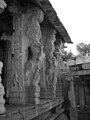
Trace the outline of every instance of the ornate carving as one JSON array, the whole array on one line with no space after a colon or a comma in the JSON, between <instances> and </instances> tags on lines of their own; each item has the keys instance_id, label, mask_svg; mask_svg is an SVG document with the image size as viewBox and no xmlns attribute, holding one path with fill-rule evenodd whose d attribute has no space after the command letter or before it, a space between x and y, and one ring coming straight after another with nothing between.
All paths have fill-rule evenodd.
<instances>
[{"instance_id":1,"label":"ornate carving","mask_svg":"<svg viewBox=\"0 0 90 120\"><path fill-rule=\"evenodd\" d=\"M2 13L7 6L7 5L4 0L0 0L0 13Z\"/></svg>"},{"instance_id":2,"label":"ornate carving","mask_svg":"<svg viewBox=\"0 0 90 120\"><path fill-rule=\"evenodd\" d=\"M55 49L54 45L54 41L56 40L55 36L56 32L57 31L53 30L54 29L47 26L46 30L44 27L43 31L44 29L43 35L44 41L43 42L44 46L44 50L46 58L44 59L46 59L45 62L45 68L46 66L45 73L46 82L47 90L47 97L51 97L52 95L54 96L55 87L54 86L56 85L57 79L55 69L55 58L53 54ZM51 93L51 96L50 95Z\"/></svg>"},{"instance_id":3,"label":"ornate carving","mask_svg":"<svg viewBox=\"0 0 90 120\"><path fill-rule=\"evenodd\" d=\"M53 34L51 31L51 33L46 44L46 50L47 48L46 55L46 60L48 64L46 64L46 71L49 71L45 73L47 74L46 75L47 79L46 79L50 86L52 86L54 77L53 73L54 71L54 63L55 59L53 55L54 49L54 43L55 39L54 35L55 37L55 33L53 30Z\"/></svg>"},{"instance_id":4,"label":"ornate carving","mask_svg":"<svg viewBox=\"0 0 90 120\"><path fill-rule=\"evenodd\" d=\"M5 106L4 108L5 101L3 97L4 93L4 88L2 84L1 83L2 80L1 77L3 64L0 60L0 114L4 113L6 109L5 110Z\"/></svg>"},{"instance_id":5,"label":"ornate carving","mask_svg":"<svg viewBox=\"0 0 90 120\"><path fill-rule=\"evenodd\" d=\"M36 104L39 104L40 103L39 96L40 88L39 84L40 80L40 73L42 66L44 57L43 50L42 52L43 48L43 47L41 43L41 31L39 23L42 22L43 18L43 13L42 11L37 9L36 11L33 11L31 8L30 11L28 9L28 13L26 13L23 20L24 20L23 22L24 30L23 28L24 35L27 41L27 42L23 40L24 44L25 42L23 49L25 53L26 58L27 58L25 62L24 60L24 69L25 81L25 85L26 89L28 86L30 90L32 88L33 91L31 92L29 96L30 96L30 101L35 101ZM31 97L32 96L34 97Z\"/></svg>"},{"instance_id":6,"label":"ornate carving","mask_svg":"<svg viewBox=\"0 0 90 120\"><path fill-rule=\"evenodd\" d=\"M22 18L22 14L14 14L13 19L13 28L15 31L12 36L11 45L11 51L10 56L11 54L10 58L11 56L11 75L10 86L9 84L10 89L8 91L8 96L7 96L9 99L8 103L9 101L9 103L18 104L22 104L24 101L24 90L25 92L24 87L23 73L22 66L22 61L23 57L22 52L22 33L21 35L22 31L21 33Z\"/></svg>"},{"instance_id":7,"label":"ornate carving","mask_svg":"<svg viewBox=\"0 0 90 120\"><path fill-rule=\"evenodd\" d=\"M63 45L64 43L62 42L62 40L61 41L60 40L58 40L59 41L58 44L55 44L55 51L54 51L54 55L56 59L56 69L57 69L57 73L56 74L57 74L57 84L56 84L56 88L55 88L56 89L56 95L57 97L61 97L62 94L62 83L61 83L61 65L63 61L61 55L62 54ZM59 39L59 38L58 38ZM56 40L57 41L57 40Z\"/></svg>"},{"instance_id":8,"label":"ornate carving","mask_svg":"<svg viewBox=\"0 0 90 120\"><path fill-rule=\"evenodd\" d=\"M8 7L8 9L13 15L20 14L22 12L22 8L18 2L16 1L13 2L12 1Z\"/></svg>"},{"instance_id":9,"label":"ornate carving","mask_svg":"<svg viewBox=\"0 0 90 120\"><path fill-rule=\"evenodd\" d=\"M16 73L14 73L13 75L13 79L12 83L13 81L11 88L12 86L12 91L13 89L13 87L15 91L19 90L23 89L22 88L20 81L20 76ZM15 89L16 89L17 90L15 90Z\"/></svg>"}]
</instances>

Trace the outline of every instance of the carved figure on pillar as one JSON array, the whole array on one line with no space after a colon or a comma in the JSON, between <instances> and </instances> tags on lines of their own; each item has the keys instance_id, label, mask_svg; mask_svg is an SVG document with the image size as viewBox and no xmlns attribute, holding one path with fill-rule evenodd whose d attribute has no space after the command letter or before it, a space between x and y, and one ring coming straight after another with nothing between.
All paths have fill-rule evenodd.
<instances>
[{"instance_id":1,"label":"carved figure on pillar","mask_svg":"<svg viewBox=\"0 0 90 120\"><path fill-rule=\"evenodd\" d=\"M55 49L54 46L54 42L56 38L55 37L56 31L54 29L48 28L47 33L47 35L45 47L46 61L46 68L45 72L46 78L47 94L47 97L53 98L54 96L54 82L55 84L54 80L55 76L54 77L55 73L54 75L55 69L55 58L53 54Z\"/></svg>"},{"instance_id":2,"label":"carved figure on pillar","mask_svg":"<svg viewBox=\"0 0 90 120\"><path fill-rule=\"evenodd\" d=\"M57 38L56 42L55 42L55 51L54 51L54 54L56 59L56 69L57 69L57 85L56 85L56 95L57 97L61 97L62 94L62 88L61 87L63 85L61 84L61 74L60 73L61 73L61 62L63 62L62 57L61 57L61 52L62 52L63 45L64 43L62 42L62 40L60 40L59 38ZM57 45L56 43L58 43ZM57 42L57 41L59 41Z\"/></svg>"},{"instance_id":3,"label":"carved figure on pillar","mask_svg":"<svg viewBox=\"0 0 90 120\"><path fill-rule=\"evenodd\" d=\"M24 33L27 39L27 43L28 43L26 47L26 48L30 48L30 54L28 54L27 61L26 59L24 70L25 78L25 82L26 92L28 88L28 91L30 91L30 94L26 93L27 94L28 94L27 98L29 102L32 102L36 104L40 104L40 98L39 100L40 94L40 84L39 86L40 78L40 72L42 67L43 57L44 57L42 53L42 47L43 47L41 43L41 35L40 24L43 20L43 12L41 10L37 9L35 10L37 11L34 11L30 9L31 10L27 12L31 12L27 14L24 19L25 19L24 22L26 23L22 24L27 27L25 28L24 29ZM28 56L32 55L31 56L31 57ZM27 25L24 25L25 24Z\"/></svg>"}]
</instances>

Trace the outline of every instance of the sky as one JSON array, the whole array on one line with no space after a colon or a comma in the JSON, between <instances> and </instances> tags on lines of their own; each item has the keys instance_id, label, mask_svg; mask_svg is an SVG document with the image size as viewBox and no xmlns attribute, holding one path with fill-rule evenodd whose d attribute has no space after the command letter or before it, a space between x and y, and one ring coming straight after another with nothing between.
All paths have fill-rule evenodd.
<instances>
[{"instance_id":1,"label":"sky","mask_svg":"<svg viewBox=\"0 0 90 120\"><path fill-rule=\"evenodd\" d=\"M73 54L77 55L78 54L76 49L76 45L83 42L83 43L87 44L90 43L90 0L50 0L50 3L51 1L53 7L57 13L58 16L61 21L65 27L73 43L71 46L71 44L67 44L65 45L69 47L65 50L70 51L70 49L73 53Z\"/></svg>"}]
</instances>

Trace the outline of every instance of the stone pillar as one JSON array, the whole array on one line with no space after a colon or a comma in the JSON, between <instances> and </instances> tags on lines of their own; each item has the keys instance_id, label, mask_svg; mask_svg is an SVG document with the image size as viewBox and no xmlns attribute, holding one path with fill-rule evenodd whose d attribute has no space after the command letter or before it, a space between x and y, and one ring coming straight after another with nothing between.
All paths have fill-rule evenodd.
<instances>
[{"instance_id":1,"label":"stone pillar","mask_svg":"<svg viewBox=\"0 0 90 120\"><path fill-rule=\"evenodd\" d=\"M16 5L9 7L10 11L13 12L13 29L16 31L13 33L12 40L12 49L11 53L12 61L12 72L10 84L9 103L16 104L24 104L28 103L39 104L40 102L40 98L39 100L40 94L40 84L39 86L40 78L40 73L44 56L42 54L42 47L43 47L41 43L41 34L40 23L43 21L44 15L42 11L36 7L32 5L31 5L26 8L25 7L24 14L22 10L20 11L16 8L19 6L14 6ZM16 14L15 12L16 10Z\"/></svg>"},{"instance_id":2,"label":"stone pillar","mask_svg":"<svg viewBox=\"0 0 90 120\"><path fill-rule=\"evenodd\" d=\"M54 52L54 48L55 50L54 46L54 42L56 39L55 37L56 31L47 23L44 24L43 22L42 29L42 42L44 47L43 50L44 48L45 58L45 77L46 89L43 89L46 91L43 91L45 96L43 97L50 99L54 98L55 97L55 93L54 91L56 83L55 70L55 58L53 54Z\"/></svg>"},{"instance_id":3,"label":"stone pillar","mask_svg":"<svg viewBox=\"0 0 90 120\"><path fill-rule=\"evenodd\" d=\"M79 97L80 109L84 110L85 103L84 92L82 82L80 86L79 84L78 94L79 92Z\"/></svg>"},{"instance_id":4,"label":"stone pillar","mask_svg":"<svg viewBox=\"0 0 90 120\"><path fill-rule=\"evenodd\" d=\"M63 39L61 39L57 37L55 38L57 38L55 42L55 49L54 53L56 60L56 64L57 62L56 67L57 73L56 71L57 76L56 74L57 78L56 91L56 97L62 98L63 84L61 81L62 77L61 79L61 64L63 61L61 55L62 50L64 42L63 44L62 40Z\"/></svg>"},{"instance_id":5,"label":"stone pillar","mask_svg":"<svg viewBox=\"0 0 90 120\"><path fill-rule=\"evenodd\" d=\"M55 65L54 74L54 80L53 84L54 90L54 98L56 98L56 89L58 78L58 61L55 61Z\"/></svg>"},{"instance_id":6,"label":"stone pillar","mask_svg":"<svg viewBox=\"0 0 90 120\"><path fill-rule=\"evenodd\" d=\"M74 84L72 79L71 77L70 85L70 89L68 93L70 102L71 103L70 112L70 119L73 120L77 120L78 119L77 114L76 101L75 97Z\"/></svg>"},{"instance_id":7,"label":"stone pillar","mask_svg":"<svg viewBox=\"0 0 90 120\"><path fill-rule=\"evenodd\" d=\"M23 74L22 65L22 57L23 59L22 50L22 13L18 14L19 13L13 15L13 28L15 31L13 33L11 43L11 77L10 84L9 88L10 86L9 95L9 103L12 104L24 104L24 91L25 93L24 84Z\"/></svg>"},{"instance_id":8,"label":"stone pillar","mask_svg":"<svg viewBox=\"0 0 90 120\"><path fill-rule=\"evenodd\" d=\"M42 47L43 47L41 43L41 33L40 24L43 20L43 15L44 15L42 11L36 7L34 6L30 6L30 10L29 7L24 14L21 16L23 16L22 23L23 27L22 34L22 57L23 55L22 61L22 65L24 81L25 93L25 102L28 103L36 104L40 104L40 83L39 85L40 81L40 74L42 67L43 59L44 57L42 53Z\"/></svg>"},{"instance_id":9,"label":"stone pillar","mask_svg":"<svg viewBox=\"0 0 90 120\"><path fill-rule=\"evenodd\" d=\"M1 77L3 64L0 60L0 114L4 113L6 109L5 109L4 105L5 103L5 99L4 101L3 95L5 94L4 89L4 88L1 82L2 82L2 78Z\"/></svg>"}]
</instances>

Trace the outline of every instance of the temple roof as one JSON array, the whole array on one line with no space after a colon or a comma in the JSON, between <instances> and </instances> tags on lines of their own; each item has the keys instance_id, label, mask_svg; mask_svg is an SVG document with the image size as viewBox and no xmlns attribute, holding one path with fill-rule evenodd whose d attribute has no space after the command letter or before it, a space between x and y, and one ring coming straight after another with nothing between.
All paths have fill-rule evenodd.
<instances>
[{"instance_id":1,"label":"temple roof","mask_svg":"<svg viewBox=\"0 0 90 120\"><path fill-rule=\"evenodd\" d=\"M72 42L69 35L68 34L68 33L64 26L61 22L57 15L57 14L49 1L50 0L6 0L4 1L8 4L11 2L17 2L21 5L24 6L29 4L32 3L36 5L41 8L43 12L44 12L48 19L54 27L56 30L59 36L60 35L61 36L64 41L64 42L71 43L72 43Z\"/></svg>"},{"instance_id":2,"label":"temple roof","mask_svg":"<svg viewBox=\"0 0 90 120\"><path fill-rule=\"evenodd\" d=\"M51 4L48 0L34 0L37 2L44 12L48 17L48 18L50 21L54 26L58 33L61 35L65 42L70 43L72 43L70 38L65 28L58 17L57 14Z\"/></svg>"}]
</instances>

